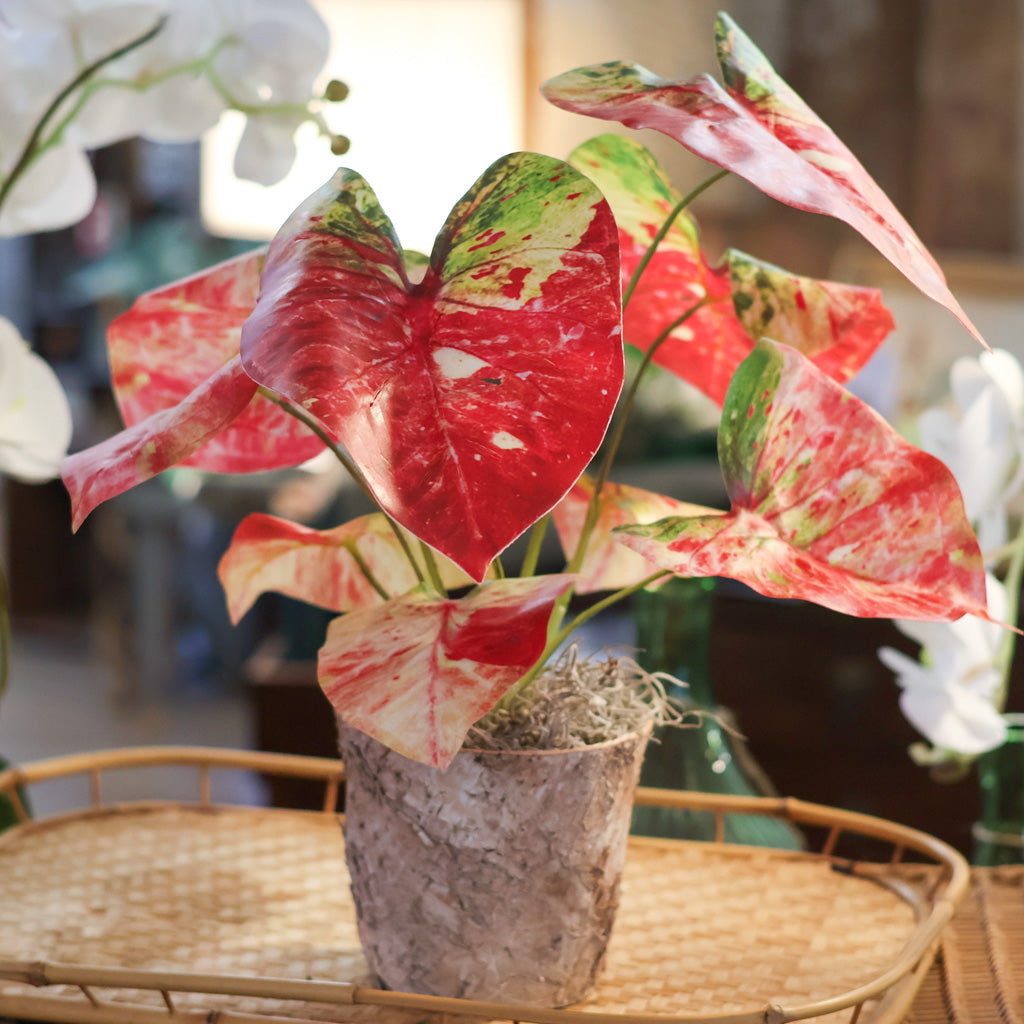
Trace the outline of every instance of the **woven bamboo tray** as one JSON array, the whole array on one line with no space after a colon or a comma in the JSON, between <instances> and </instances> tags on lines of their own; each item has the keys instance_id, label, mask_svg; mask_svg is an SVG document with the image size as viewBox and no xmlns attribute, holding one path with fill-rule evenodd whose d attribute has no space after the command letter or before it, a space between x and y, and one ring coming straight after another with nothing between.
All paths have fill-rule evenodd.
<instances>
[{"instance_id":1,"label":"woven bamboo tray","mask_svg":"<svg viewBox=\"0 0 1024 1024\"><path fill-rule=\"evenodd\" d=\"M650 790L638 790L638 802L685 807L713 813L720 838L728 813L768 814L789 819L820 843L818 852L797 853L714 843L631 838L619 915L598 990L585 1004L566 1010L487 1004L376 990L368 984L351 907L336 800L344 772L339 761L197 748L142 748L57 758L0 774L0 794L72 774L89 779L89 806L71 814L24 822L0 837L0 1017L89 1024L162 1024L168 1022L239 1024L274 1021L399 1021L498 1019L555 1024L670 1024L674 1021L773 1024L821 1016L842 1024L895 1024L905 1016L970 876L965 861L950 847L922 833L877 819L787 799L763 800ZM225 806L211 802L211 774L225 768L321 780L325 790L323 812ZM104 782L110 772L188 765L197 775L196 802L152 801L111 806L104 802ZM841 851L852 838L860 849L866 839L880 851L878 859L849 861Z\"/></svg>"}]
</instances>

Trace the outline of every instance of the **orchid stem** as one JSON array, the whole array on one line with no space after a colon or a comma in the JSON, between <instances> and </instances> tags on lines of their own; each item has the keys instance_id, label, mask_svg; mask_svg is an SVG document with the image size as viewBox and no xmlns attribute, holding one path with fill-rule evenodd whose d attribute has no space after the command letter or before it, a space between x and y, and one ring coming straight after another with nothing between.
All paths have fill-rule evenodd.
<instances>
[{"instance_id":1,"label":"orchid stem","mask_svg":"<svg viewBox=\"0 0 1024 1024\"><path fill-rule=\"evenodd\" d=\"M364 493L383 514L390 526L414 573L419 584L425 583L424 574L415 558L407 537L396 523L382 508L355 464L348 455L313 417L300 406L260 385L259 393L309 428L325 445L341 464Z\"/></svg>"},{"instance_id":2,"label":"orchid stem","mask_svg":"<svg viewBox=\"0 0 1024 1024\"><path fill-rule=\"evenodd\" d=\"M36 124L10 173L0 186L0 207L2 207L10 192L21 176L36 157L45 130L62 105L74 91L84 84L100 69L153 39L163 28L167 18L163 15L155 25L140 36L100 58L84 68L61 90L49 105Z\"/></svg>"}]
</instances>

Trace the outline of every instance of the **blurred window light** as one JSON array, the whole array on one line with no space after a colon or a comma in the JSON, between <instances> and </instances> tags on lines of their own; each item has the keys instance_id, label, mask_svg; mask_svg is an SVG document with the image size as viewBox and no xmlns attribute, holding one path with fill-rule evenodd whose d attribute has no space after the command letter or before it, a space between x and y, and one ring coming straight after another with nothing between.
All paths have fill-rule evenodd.
<instances>
[{"instance_id":1,"label":"blurred window light","mask_svg":"<svg viewBox=\"0 0 1024 1024\"><path fill-rule=\"evenodd\" d=\"M257 241L270 238L295 207L342 166L356 170L370 183L405 247L428 253L449 211L491 162L504 154L524 147L524 0L312 0L331 29L332 49L320 86L337 77L351 88L346 100L325 106L325 117L333 130L351 139L351 149L341 157L331 155L329 142L308 123L297 133L298 157L288 177L270 189L236 178L232 171L233 154L245 120L231 111L203 138L200 205L204 227L214 235Z\"/></svg>"}]
</instances>

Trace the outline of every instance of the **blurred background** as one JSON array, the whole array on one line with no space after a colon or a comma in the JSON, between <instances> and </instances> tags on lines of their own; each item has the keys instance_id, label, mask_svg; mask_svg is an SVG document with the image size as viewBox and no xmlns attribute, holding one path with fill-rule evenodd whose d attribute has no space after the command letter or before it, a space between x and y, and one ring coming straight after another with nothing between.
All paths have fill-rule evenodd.
<instances>
[{"instance_id":1,"label":"blurred background","mask_svg":"<svg viewBox=\"0 0 1024 1024\"><path fill-rule=\"evenodd\" d=\"M582 64L631 59L670 79L717 71L713 34L716 9L730 12L780 72L850 147L938 257L956 294L991 345L1024 354L1024 130L1024 7L1019 0L900 0L736 0L316 0L335 35L325 77L345 80L351 95L327 112L331 127L353 142L345 158L331 157L322 139L306 139L294 172L272 191L232 179L229 157L241 126L228 117L200 144L170 145L131 140L92 154L101 190L93 212L73 229L0 240L0 309L59 373L74 408L76 450L108 436L120 427L108 387L105 326L143 292L257 245L341 162L370 180L406 246L427 250L451 206L495 157L521 147L564 157L573 146L614 126L561 112L543 102L537 88L546 78ZM0 754L15 763L97 747L170 742L332 753L334 726L311 665L328 617L276 599L262 599L236 628L228 620L214 568L237 523L247 511L272 510L322 526L363 511L358 498L330 472L297 471L231 479L174 470L100 508L74 536L63 485L2 484L2 551L11 586L15 634L11 684L0 711ZM905 753L917 737L898 711L896 686L874 653L881 644L913 649L887 622L853 620L809 606L766 601L726 585L715 590L708 641L714 692L736 714L758 760L779 790L803 798L876 813L924 828L966 849L977 796L972 782L938 787ZM899 327L853 387L899 427L946 391L949 364L976 348L959 322L912 290L844 224L789 210L733 177L701 197L694 209L709 256L734 246L799 273L882 287ZM709 505L725 501L713 454L714 411L675 380L655 380L618 478ZM654 133L640 133L682 192L704 179L708 166ZM240 781L237 799L269 798L254 780ZM625 643L633 638L627 613L615 626Z\"/></svg>"}]
</instances>

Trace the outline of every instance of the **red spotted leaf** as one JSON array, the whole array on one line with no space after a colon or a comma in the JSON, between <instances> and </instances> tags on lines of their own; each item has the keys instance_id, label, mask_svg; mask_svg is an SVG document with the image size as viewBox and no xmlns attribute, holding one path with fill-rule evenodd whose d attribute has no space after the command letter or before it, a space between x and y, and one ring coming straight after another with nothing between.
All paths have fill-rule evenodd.
<instances>
[{"instance_id":1,"label":"red spotted leaf","mask_svg":"<svg viewBox=\"0 0 1024 1024\"><path fill-rule=\"evenodd\" d=\"M597 522L588 545L575 588L576 593L587 593L604 590L616 590L638 584L658 569L640 555L615 540L610 531L616 527L634 524L647 524L671 516L690 516L702 514L711 510L631 486L606 482L602 488ZM588 508L594 492L594 481L585 475L551 513L567 560L571 559L579 542ZM658 587L664 580L650 584L650 590Z\"/></svg>"},{"instance_id":2,"label":"red spotted leaf","mask_svg":"<svg viewBox=\"0 0 1024 1024\"><path fill-rule=\"evenodd\" d=\"M115 319L107 330L113 391L126 426L133 427L155 414L178 406L238 355L242 325L255 306L265 251L261 248L141 296L130 310ZM181 460L181 464L218 472L252 472L296 465L324 450L322 442L306 427L271 401L254 392L247 407L200 449Z\"/></svg>"},{"instance_id":3,"label":"red spotted leaf","mask_svg":"<svg viewBox=\"0 0 1024 1024\"><path fill-rule=\"evenodd\" d=\"M616 531L621 541L659 565L684 576L731 576L772 597L803 598L852 615L949 621L967 614L987 615L983 561L954 479L942 462L904 442L872 409L837 385L794 349L763 340L738 370L726 400L719 437L720 459L732 504L730 513L687 518L669 518L648 526L625 527Z\"/></svg>"},{"instance_id":4,"label":"red spotted leaf","mask_svg":"<svg viewBox=\"0 0 1024 1024\"><path fill-rule=\"evenodd\" d=\"M860 371L895 326L891 312L884 306L880 290L799 276L735 250L728 250L724 265L730 277L735 309L746 334L752 341L765 337L798 349L833 380L843 383Z\"/></svg>"},{"instance_id":5,"label":"red spotted leaf","mask_svg":"<svg viewBox=\"0 0 1024 1024\"><path fill-rule=\"evenodd\" d=\"M982 338L949 290L941 270L908 224L859 162L829 128L777 74L763 55L726 14L720 14L716 23L716 43L725 86L704 74L682 82L663 79L639 65L617 62L579 68L548 81L542 89L547 99L563 109L618 122L632 128L649 128L664 133L704 159L736 173L781 202L803 210L833 216L853 227L923 292L953 312L978 339Z\"/></svg>"},{"instance_id":6,"label":"red spotted leaf","mask_svg":"<svg viewBox=\"0 0 1024 1024\"><path fill-rule=\"evenodd\" d=\"M169 467L181 464L233 423L251 403L257 387L242 368L238 355L205 380L183 401L174 407L157 413L105 441L67 457L62 467L62 478L72 501L73 529L77 529L97 505L151 478Z\"/></svg>"},{"instance_id":7,"label":"red spotted leaf","mask_svg":"<svg viewBox=\"0 0 1024 1024\"><path fill-rule=\"evenodd\" d=\"M416 587L419 581L390 525L381 513L365 515L334 529L318 530L262 513L248 515L237 527L230 546L219 562L218 575L224 589L232 621L238 622L262 593L273 591L340 613L379 605L385 600L363 573L365 566L388 596L398 596ZM469 578L445 558L436 559L443 585L452 588L470 584ZM410 544L415 558L418 545Z\"/></svg>"},{"instance_id":8,"label":"red spotted leaf","mask_svg":"<svg viewBox=\"0 0 1024 1024\"><path fill-rule=\"evenodd\" d=\"M684 211L668 231L642 275L624 313L624 339L646 352L681 313L702 298L707 302L667 337L658 347L652 360L695 386L721 406L733 373L760 337L767 336L802 350L833 378L843 383L859 371L894 325L878 291L800 277L730 249L720 268L709 267L699 246L696 225ZM569 160L598 184L613 210L619 228L624 287L665 219L681 199L645 146L622 136L605 134L579 146Z\"/></svg>"},{"instance_id":9,"label":"red spotted leaf","mask_svg":"<svg viewBox=\"0 0 1024 1024\"><path fill-rule=\"evenodd\" d=\"M496 554L558 502L576 480L600 444L620 389L623 373L616 232L610 210L592 183L560 161L521 152L495 162L456 206L435 243L428 270L420 283L409 281L394 231L364 179L344 169L300 207L270 245L259 304L243 330L242 351L247 369L256 381L300 404L346 447L385 512L479 580Z\"/></svg>"},{"instance_id":10,"label":"red spotted leaf","mask_svg":"<svg viewBox=\"0 0 1024 1024\"><path fill-rule=\"evenodd\" d=\"M470 726L485 714L540 656L547 642L548 622L556 600L571 587L573 577L564 574L489 582L460 600L438 599L419 590L375 608L350 613L332 621L319 660L319 682L332 705L346 722L408 757L443 769L458 751Z\"/></svg>"}]
</instances>

